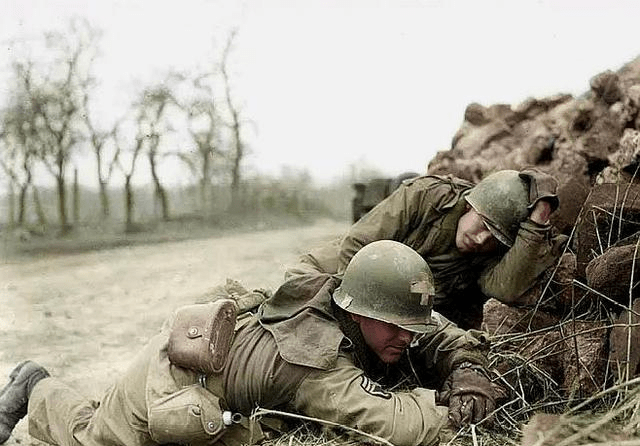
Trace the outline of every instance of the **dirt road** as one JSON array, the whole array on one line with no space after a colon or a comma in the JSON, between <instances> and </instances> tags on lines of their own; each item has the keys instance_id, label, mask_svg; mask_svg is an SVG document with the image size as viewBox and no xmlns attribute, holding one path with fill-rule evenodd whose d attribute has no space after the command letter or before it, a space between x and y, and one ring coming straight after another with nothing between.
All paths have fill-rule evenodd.
<instances>
[{"instance_id":1,"label":"dirt road","mask_svg":"<svg viewBox=\"0 0 640 446\"><path fill-rule=\"evenodd\" d=\"M120 371L124 370L137 351L160 327L164 319L177 307L193 302L207 290L231 278L241 281L248 289L262 287L275 289L282 279L285 267L295 262L298 255L313 246L336 237L348 227L346 222L322 221L312 226L294 229L264 231L223 237L116 249L72 255L56 256L0 264L0 385L4 385L11 370L21 360L32 359L46 366L52 374L73 385L89 397L97 398ZM6 445L41 445L27 435L27 423L23 419Z\"/></svg>"}]
</instances>

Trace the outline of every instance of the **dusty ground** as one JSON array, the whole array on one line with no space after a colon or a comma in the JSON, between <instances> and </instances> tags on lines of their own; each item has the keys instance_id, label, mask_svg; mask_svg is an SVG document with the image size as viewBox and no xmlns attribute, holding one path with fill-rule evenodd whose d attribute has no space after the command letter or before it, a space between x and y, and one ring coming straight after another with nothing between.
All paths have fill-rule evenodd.
<instances>
[{"instance_id":1,"label":"dusty ground","mask_svg":"<svg viewBox=\"0 0 640 446\"><path fill-rule=\"evenodd\" d=\"M227 278L239 279L247 288L264 287L274 289L281 281L286 265L294 263L298 255L312 246L339 235L348 227L346 222L322 221L311 226L294 229L263 231L223 237L115 249L71 255L49 255L39 258L2 261L0 268L0 386L13 368L21 360L32 359L47 367L54 376L62 378L88 396L97 398L119 372L124 370L137 351L159 328L162 322L175 308L192 302L209 288L224 283ZM41 445L27 435L27 422L23 419L6 445Z\"/></svg>"}]
</instances>

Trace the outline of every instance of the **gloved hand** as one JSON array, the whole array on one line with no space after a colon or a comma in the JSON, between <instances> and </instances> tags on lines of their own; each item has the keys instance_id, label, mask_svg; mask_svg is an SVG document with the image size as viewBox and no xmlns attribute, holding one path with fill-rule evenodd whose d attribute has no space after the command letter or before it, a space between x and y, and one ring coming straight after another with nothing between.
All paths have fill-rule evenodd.
<instances>
[{"instance_id":1,"label":"gloved hand","mask_svg":"<svg viewBox=\"0 0 640 446\"><path fill-rule=\"evenodd\" d=\"M504 396L505 392L500 386L492 383L483 370L481 366L468 363L463 363L454 369L444 383L441 391L438 395L438 402L448 405L449 420L451 425L456 428L464 424L478 423L494 411L497 399ZM492 420L492 416L484 422L490 424Z\"/></svg>"},{"instance_id":2,"label":"gloved hand","mask_svg":"<svg viewBox=\"0 0 640 446\"><path fill-rule=\"evenodd\" d=\"M547 200L551 207L551 212L555 211L559 205L559 201L557 195L558 182L554 177L535 168L528 168L520 171L519 175L523 180L529 184L529 204L528 209L532 211L540 200Z\"/></svg>"}]
</instances>

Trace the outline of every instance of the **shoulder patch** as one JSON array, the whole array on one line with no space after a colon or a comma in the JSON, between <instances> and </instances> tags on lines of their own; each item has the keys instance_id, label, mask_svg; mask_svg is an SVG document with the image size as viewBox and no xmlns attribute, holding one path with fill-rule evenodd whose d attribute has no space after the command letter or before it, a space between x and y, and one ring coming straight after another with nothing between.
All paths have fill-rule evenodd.
<instances>
[{"instance_id":1,"label":"shoulder patch","mask_svg":"<svg viewBox=\"0 0 640 446\"><path fill-rule=\"evenodd\" d=\"M381 385L373 381L365 375L362 375L361 386L364 391L369 394L373 396L380 397L384 399L391 399L391 393L383 389Z\"/></svg>"}]
</instances>

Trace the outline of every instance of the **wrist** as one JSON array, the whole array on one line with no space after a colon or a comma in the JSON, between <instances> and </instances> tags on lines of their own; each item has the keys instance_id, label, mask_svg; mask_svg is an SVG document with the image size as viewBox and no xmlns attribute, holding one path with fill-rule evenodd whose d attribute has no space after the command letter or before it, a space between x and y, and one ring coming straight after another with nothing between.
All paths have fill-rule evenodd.
<instances>
[{"instance_id":1,"label":"wrist","mask_svg":"<svg viewBox=\"0 0 640 446\"><path fill-rule=\"evenodd\" d=\"M475 363L473 363L469 361L465 361L463 362L458 364L455 368L456 370L469 369L478 373L482 375L488 379L490 379L490 375L488 371L483 365Z\"/></svg>"}]
</instances>

